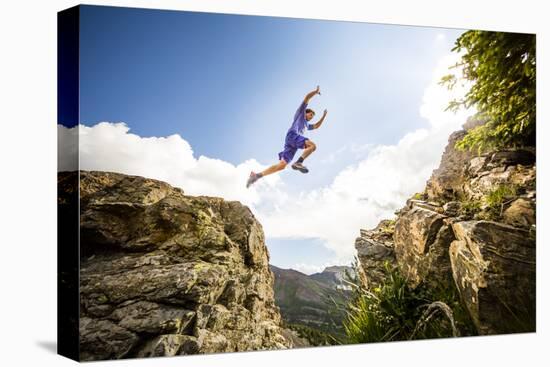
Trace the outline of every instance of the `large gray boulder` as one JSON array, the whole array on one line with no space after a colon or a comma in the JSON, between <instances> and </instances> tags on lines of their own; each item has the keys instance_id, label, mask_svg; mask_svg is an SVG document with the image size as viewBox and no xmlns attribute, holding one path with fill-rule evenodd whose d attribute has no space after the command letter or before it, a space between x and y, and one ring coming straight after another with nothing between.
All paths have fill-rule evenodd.
<instances>
[{"instance_id":1,"label":"large gray boulder","mask_svg":"<svg viewBox=\"0 0 550 367\"><path fill-rule=\"evenodd\" d=\"M531 200L524 198L518 198L512 202L508 208L503 212L503 221L508 224L518 227L523 227L528 228L536 224L536 206L533 200Z\"/></svg>"},{"instance_id":2,"label":"large gray boulder","mask_svg":"<svg viewBox=\"0 0 550 367\"><path fill-rule=\"evenodd\" d=\"M395 267L396 265L393 237L395 222L390 220L383 220L372 230L360 229L360 236L356 238L355 245L357 252L359 262L358 275L364 286L370 288L374 288L383 283L386 276L385 271L385 264L389 264L390 267Z\"/></svg>"},{"instance_id":3,"label":"large gray boulder","mask_svg":"<svg viewBox=\"0 0 550 367\"><path fill-rule=\"evenodd\" d=\"M446 217L443 213L443 208L430 209L427 203L412 201L406 208L402 210L395 225L394 242L397 263L401 272L405 277L409 285L414 288L421 283L437 285L448 287L452 281L450 274L450 264L448 254L448 248L454 237L450 226L446 221Z\"/></svg>"},{"instance_id":4,"label":"large gray boulder","mask_svg":"<svg viewBox=\"0 0 550 367\"><path fill-rule=\"evenodd\" d=\"M80 172L80 244L81 252L80 285L80 351L82 360L100 360L107 359L288 348L292 345L281 333L279 309L274 304L273 275L268 266L269 258L261 225L248 208L237 202L229 202L220 198L187 196L179 189L157 180L106 172Z\"/></svg>"},{"instance_id":5,"label":"large gray boulder","mask_svg":"<svg viewBox=\"0 0 550 367\"><path fill-rule=\"evenodd\" d=\"M480 334L492 334L535 331L536 284L536 261L535 237L527 230L500 223L485 221L466 221L454 223L452 227L457 239L450 245L450 256L453 277L460 294Z\"/></svg>"}]
</instances>

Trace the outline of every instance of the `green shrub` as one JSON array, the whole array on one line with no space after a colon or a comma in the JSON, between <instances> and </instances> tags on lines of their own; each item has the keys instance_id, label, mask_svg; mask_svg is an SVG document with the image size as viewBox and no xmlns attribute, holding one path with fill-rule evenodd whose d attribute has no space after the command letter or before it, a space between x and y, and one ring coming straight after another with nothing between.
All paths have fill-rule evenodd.
<instances>
[{"instance_id":1,"label":"green shrub","mask_svg":"<svg viewBox=\"0 0 550 367\"><path fill-rule=\"evenodd\" d=\"M536 114L536 38L534 34L528 34L471 30L464 33L457 39L453 51L463 52L461 60L455 67L462 67L464 79L472 81L473 85L462 100L454 100L449 103L448 109L455 110L461 107L475 106L478 111L476 118L488 122L469 131L465 137L455 144L458 149L476 149L480 152L503 147L522 146L535 146ZM447 75L441 79L441 84L445 84L451 89L456 85L457 79L452 75Z\"/></svg>"},{"instance_id":2,"label":"green shrub","mask_svg":"<svg viewBox=\"0 0 550 367\"><path fill-rule=\"evenodd\" d=\"M517 195L517 186L510 184L501 184L491 191L485 196L485 201L488 206L500 206L505 202L516 197Z\"/></svg>"},{"instance_id":3,"label":"green shrub","mask_svg":"<svg viewBox=\"0 0 550 367\"><path fill-rule=\"evenodd\" d=\"M483 199L486 207L483 214L481 219L485 219L490 220L497 221L501 219L503 210L505 205L514 199L517 195L517 186L510 184L501 184L491 191L485 195Z\"/></svg>"},{"instance_id":4,"label":"green shrub","mask_svg":"<svg viewBox=\"0 0 550 367\"><path fill-rule=\"evenodd\" d=\"M467 313L461 304L456 289L435 289L422 284L414 289L408 287L405 279L396 268L391 268L387 262L385 267L386 277L384 284L372 290L365 289L359 285L355 288L355 295L348 306L348 315L343 324L350 343L361 343L416 339L449 337L455 335L475 335L475 329ZM433 307L443 305L447 313L437 311L443 307ZM430 318L426 318L426 310L431 312Z\"/></svg>"}]
</instances>

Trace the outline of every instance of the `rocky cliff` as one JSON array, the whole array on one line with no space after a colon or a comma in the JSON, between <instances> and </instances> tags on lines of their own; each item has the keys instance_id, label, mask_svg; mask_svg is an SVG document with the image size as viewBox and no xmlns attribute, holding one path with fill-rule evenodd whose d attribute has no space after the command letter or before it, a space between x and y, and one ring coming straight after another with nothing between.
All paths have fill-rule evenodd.
<instances>
[{"instance_id":1,"label":"rocky cliff","mask_svg":"<svg viewBox=\"0 0 550 367\"><path fill-rule=\"evenodd\" d=\"M156 180L105 172L80 172L80 355L82 360L94 360L286 348L291 347L291 342L282 336L280 313L274 303L273 275L268 266L269 257L262 228L249 209L238 202L225 201L219 198L186 196L182 190ZM60 191L60 202L74 200L74 194ZM61 173L60 180L66 175L74 175L78 173Z\"/></svg>"},{"instance_id":2,"label":"rocky cliff","mask_svg":"<svg viewBox=\"0 0 550 367\"><path fill-rule=\"evenodd\" d=\"M453 147L475 124L468 123L462 130L452 134L439 166L428 181L425 190L409 199L403 208L396 212L396 219L383 221L373 230L361 230L356 245L363 282L372 287L384 282L384 262L398 268L412 288L421 284L430 287L455 287L478 333L483 335L492 334L535 331L535 259L536 164L534 148L494 151L478 155L470 152L458 151Z\"/></svg>"}]
</instances>

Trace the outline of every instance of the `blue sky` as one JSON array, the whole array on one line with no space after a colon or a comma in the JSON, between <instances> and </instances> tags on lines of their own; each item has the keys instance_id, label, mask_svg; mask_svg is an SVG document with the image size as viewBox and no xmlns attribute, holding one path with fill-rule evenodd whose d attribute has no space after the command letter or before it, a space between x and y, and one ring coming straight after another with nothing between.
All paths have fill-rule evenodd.
<instances>
[{"instance_id":1,"label":"blue sky","mask_svg":"<svg viewBox=\"0 0 550 367\"><path fill-rule=\"evenodd\" d=\"M321 86L321 96L316 96L310 104L320 117L323 109L329 109L323 128L307 133L319 148L306 162L311 171L306 177L290 170L279 173L288 194L305 193L331 184L335 176L345 168L368 157L371 147L396 144L406 134L429 126L429 122L419 114L423 96L439 60L450 52L456 38L464 30L329 21L108 7L83 6L81 14L80 87L80 123L90 127L100 122L124 122L133 134L143 137L165 137L178 133L192 148L194 157L205 156L235 165L253 159L264 165L275 163L295 111L306 93L317 85ZM297 263L321 264L330 263L332 253L318 239L305 235L301 238L270 237L267 232L272 264L287 268Z\"/></svg>"}]
</instances>

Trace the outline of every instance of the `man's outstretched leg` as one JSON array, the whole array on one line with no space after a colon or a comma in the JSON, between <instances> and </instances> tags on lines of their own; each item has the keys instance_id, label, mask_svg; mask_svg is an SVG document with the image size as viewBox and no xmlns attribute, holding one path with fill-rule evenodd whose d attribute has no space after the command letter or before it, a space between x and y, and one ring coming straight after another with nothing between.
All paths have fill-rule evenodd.
<instances>
[{"instance_id":1,"label":"man's outstretched leg","mask_svg":"<svg viewBox=\"0 0 550 367\"><path fill-rule=\"evenodd\" d=\"M287 163L285 160L281 159L278 163L271 166L259 173L257 173L251 172L248 180L246 186L247 188L252 184L262 177L282 170L286 167Z\"/></svg>"},{"instance_id":2,"label":"man's outstretched leg","mask_svg":"<svg viewBox=\"0 0 550 367\"><path fill-rule=\"evenodd\" d=\"M309 139L305 141L305 146L304 151L302 155L291 167L294 169L298 170L303 173L306 173L310 171L302 164L305 159L312 153L316 150L316 145Z\"/></svg>"}]
</instances>

